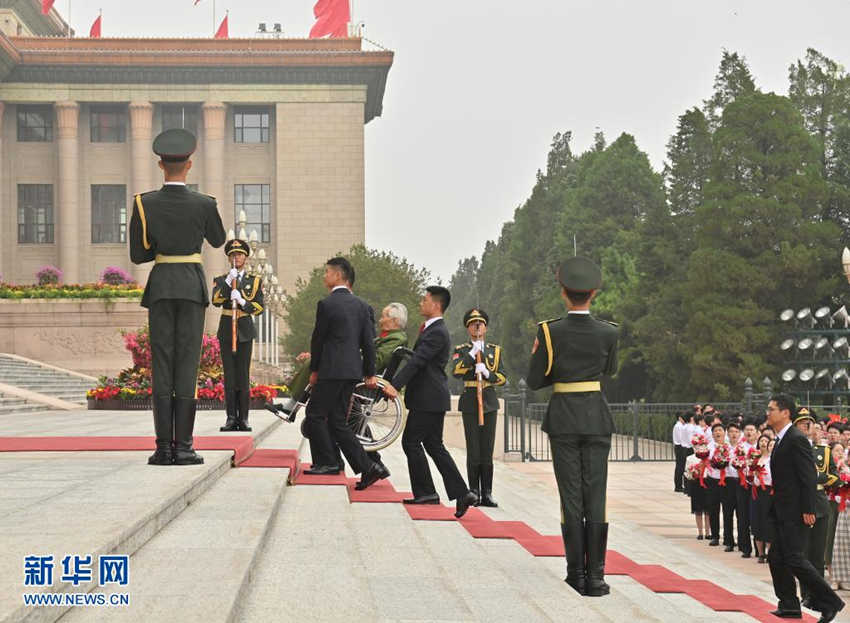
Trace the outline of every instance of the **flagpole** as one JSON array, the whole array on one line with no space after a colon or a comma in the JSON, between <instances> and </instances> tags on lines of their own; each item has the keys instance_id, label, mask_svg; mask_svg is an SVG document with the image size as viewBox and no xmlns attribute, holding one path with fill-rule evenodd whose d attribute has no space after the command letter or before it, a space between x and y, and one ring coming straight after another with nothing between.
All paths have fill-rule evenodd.
<instances>
[{"instance_id":1,"label":"flagpole","mask_svg":"<svg viewBox=\"0 0 850 623\"><path fill-rule=\"evenodd\" d=\"M212 4L213 14L213 36L215 36L216 30L216 15L215 4L215 0L213 0Z\"/></svg>"},{"instance_id":2,"label":"flagpole","mask_svg":"<svg viewBox=\"0 0 850 623\"><path fill-rule=\"evenodd\" d=\"M68 37L70 40L71 36L71 0L68 0Z\"/></svg>"}]
</instances>

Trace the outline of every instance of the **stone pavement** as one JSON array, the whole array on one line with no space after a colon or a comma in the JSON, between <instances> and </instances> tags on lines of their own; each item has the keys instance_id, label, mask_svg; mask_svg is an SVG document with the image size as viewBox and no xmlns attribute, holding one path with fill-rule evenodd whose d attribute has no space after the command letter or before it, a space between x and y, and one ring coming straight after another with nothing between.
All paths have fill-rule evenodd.
<instances>
[{"instance_id":1,"label":"stone pavement","mask_svg":"<svg viewBox=\"0 0 850 623\"><path fill-rule=\"evenodd\" d=\"M147 452L0 453L0 623L19 621L247 621L562 621L568 617L578 621L753 621L742 613L715 612L685 594L655 594L628 576L608 576L613 592L606 598L581 598L563 583L564 559L534 557L512 540L474 539L456 522L412 521L401 504L349 503L343 486L285 485L288 469L230 468L229 453L206 451L204 466L154 468L145 464ZM642 564L660 564L687 578L711 580L734 592L757 595L774 602L766 567L697 542L685 496L671 492L670 463L611 463L609 470L610 547ZM23 606L23 557L32 554L96 554L109 552L131 554L129 586L93 592L130 593L130 606L122 608L35 608ZM544 535L559 533L557 496L549 463L499 463L493 492L501 507L484 511L495 520L523 520ZM151 412L99 412L79 411L0 416L0 435L151 435ZM302 444L297 425L284 424L266 412L251 412L258 447L295 448ZM399 443L382 452L396 490L409 490L405 459ZM224 417L221 412L198 412L197 435L215 434ZM451 449L463 473L463 451ZM433 472L444 499L440 478Z\"/></svg>"}]
</instances>

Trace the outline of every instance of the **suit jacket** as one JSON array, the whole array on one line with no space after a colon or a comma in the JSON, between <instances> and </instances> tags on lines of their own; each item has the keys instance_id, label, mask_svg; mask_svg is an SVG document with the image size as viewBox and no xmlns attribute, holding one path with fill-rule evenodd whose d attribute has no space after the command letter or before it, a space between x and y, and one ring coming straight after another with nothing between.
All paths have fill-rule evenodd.
<instances>
[{"instance_id":1,"label":"suit jacket","mask_svg":"<svg viewBox=\"0 0 850 623\"><path fill-rule=\"evenodd\" d=\"M815 514L815 498L817 478L816 468L813 459L812 448L806 436L792 425L786 432L781 441L777 443L770 458L770 465L774 491L773 502L771 506L771 515L783 522L802 523L802 514L807 513Z\"/></svg>"},{"instance_id":2,"label":"suit jacket","mask_svg":"<svg viewBox=\"0 0 850 623\"><path fill-rule=\"evenodd\" d=\"M374 313L369 305L346 288L339 288L317 303L316 320L311 340L311 350L310 371L317 371L319 380L356 380L375 375L375 346Z\"/></svg>"},{"instance_id":3,"label":"suit jacket","mask_svg":"<svg viewBox=\"0 0 850 623\"><path fill-rule=\"evenodd\" d=\"M132 204L128 238L131 261L137 265L154 260L157 254L170 255L189 255L200 252L205 238L214 247L222 247L226 237L215 198L189 190L186 186L165 185L159 190L138 195ZM202 263L161 263L154 266L147 281L141 305L148 308L161 299L183 299L209 305L209 295Z\"/></svg>"},{"instance_id":4,"label":"suit jacket","mask_svg":"<svg viewBox=\"0 0 850 623\"><path fill-rule=\"evenodd\" d=\"M237 308L249 315L238 318L237 323L237 342L250 342L257 336L256 328L252 317L263 312L264 299L261 278L257 275L246 273L235 285L246 300L245 305ZM232 301L230 297L233 289L226 281L228 275L222 275L215 278L212 297L212 305L225 309L232 310ZM217 335L222 348L230 348L232 331L232 316L222 314L220 320Z\"/></svg>"},{"instance_id":5,"label":"suit jacket","mask_svg":"<svg viewBox=\"0 0 850 623\"><path fill-rule=\"evenodd\" d=\"M611 323L595 319L590 314L569 314L564 318L540 323L537 336L539 346L532 356L527 382L529 387L535 390L560 382L598 381L604 375L613 375L617 368L617 345L619 329ZM609 435L614 432L613 420L602 391L574 393L556 393L552 395L541 428L550 435L563 434Z\"/></svg>"},{"instance_id":6,"label":"suit jacket","mask_svg":"<svg viewBox=\"0 0 850 623\"><path fill-rule=\"evenodd\" d=\"M450 410L450 397L445 369L448 362L451 349L450 336L445 323L442 319L438 319L426 328L419 336L414 346L413 354L404 367L399 370L394 377L392 383L397 390L407 386L405 394L405 406L410 410L434 412L444 412Z\"/></svg>"}]
</instances>

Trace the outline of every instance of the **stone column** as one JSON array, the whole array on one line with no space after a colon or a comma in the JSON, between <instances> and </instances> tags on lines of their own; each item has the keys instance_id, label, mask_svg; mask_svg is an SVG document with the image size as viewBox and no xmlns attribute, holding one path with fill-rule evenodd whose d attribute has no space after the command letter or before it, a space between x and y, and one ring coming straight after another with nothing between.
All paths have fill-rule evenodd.
<instances>
[{"instance_id":1,"label":"stone column","mask_svg":"<svg viewBox=\"0 0 850 623\"><path fill-rule=\"evenodd\" d=\"M6 222L1 225L5 230L4 235L0 236L0 243L3 247L3 251L0 255L0 276L8 282L14 282L13 267L11 260L12 250L17 248L17 227L16 210L8 209L4 201L8 186L6 174L6 161L3 157L3 130L4 102L0 101L0 214L6 214Z\"/></svg>"},{"instance_id":2,"label":"stone column","mask_svg":"<svg viewBox=\"0 0 850 623\"><path fill-rule=\"evenodd\" d=\"M134 195L154 189L151 162L155 157L152 151L152 133L153 107L152 103L145 101L134 101L129 103L130 131L131 169L131 181L128 200L132 201ZM151 263L137 265L132 265L132 274L138 283L145 284L149 273L152 267ZM128 203L128 210L133 210ZM130 211L127 222L129 226Z\"/></svg>"},{"instance_id":3,"label":"stone column","mask_svg":"<svg viewBox=\"0 0 850 623\"><path fill-rule=\"evenodd\" d=\"M224 148L227 106L220 102L210 101L204 103L202 107L204 127L204 143L198 147L203 151L204 166L202 182L199 187L200 192L216 197L225 232L234 227L232 191L228 195L224 185ZM205 243L203 250L204 267L210 282L213 276L224 273L228 264L222 248L216 249ZM206 330L214 332L218 324L218 314L211 305L206 316Z\"/></svg>"},{"instance_id":4,"label":"stone column","mask_svg":"<svg viewBox=\"0 0 850 623\"><path fill-rule=\"evenodd\" d=\"M80 212L78 199L79 195L79 167L78 132L79 104L73 101L62 101L55 104L57 123L59 188L54 201L56 216L55 234L58 247L59 267L63 272L64 283L80 283L81 279L79 258L81 253L79 218Z\"/></svg>"}]
</instances>

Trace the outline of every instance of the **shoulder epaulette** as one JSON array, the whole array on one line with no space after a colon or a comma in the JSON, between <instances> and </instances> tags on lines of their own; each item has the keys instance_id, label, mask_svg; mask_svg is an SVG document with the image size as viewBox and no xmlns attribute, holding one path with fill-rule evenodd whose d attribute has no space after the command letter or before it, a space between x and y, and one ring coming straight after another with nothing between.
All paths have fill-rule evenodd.
<instances>
[{"instance_id":1,"label":"shoulder epaulette","mask_svg":"<svg viewBox=\"0 0 850 623\"><path fill-rule=\"evenodd\" d=\"M499 347L499 345L494 343L486 343L486 346L495 348Z\"/></svg>"},{"instance_id":2,"label":"shoulder epaulette","mask_svg":"<svg viewBox=\"0 0 850 623\"><path fill-rule=\"evenodd\" d=\"M614 321L602 320L602 322L604 322L615 327L619 327L618 323L612 322Z\"/></svg>"},{"instance_id":3,"label":"shoulder epaulette","mask_svg":"<svg viewBox=\"0 0 850 623\"><path fill-rule=\"evenodd\" d=\"M470 347L471 349L471 343L467 342L468 343L463 343L455 346L455 350L460 349L466 347Z\"/></svg>"},{"instance_id":4,"label":"shoulder epaulette","mask_svg":"<svg viewBox=\"0 0 850 623\"><path fill-rule=\"evenodd\" d=\"M538 322L537 325L540 326L540 325L552 323L557 321L562 320L562 317L557 317L559 318L555 318L542 321Z\"/></svg>"},{"instance_id":5,"label":"shoulder epaulette","mask_svg":"<svg viewBox=\"0 0 850 623\"><path fill-rule=\"evenodd\" d=\"M145 195L150 194L157 192L159 191L155 189L153 190L151 190L139 193L136 193L134 196L144 197Z\"/></svg>"}]
</instances>

